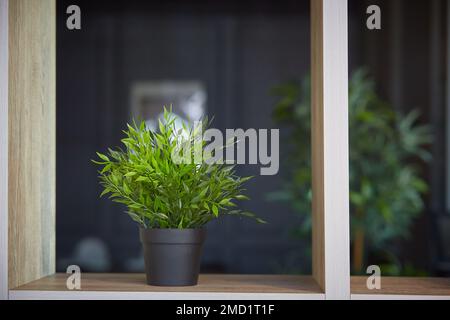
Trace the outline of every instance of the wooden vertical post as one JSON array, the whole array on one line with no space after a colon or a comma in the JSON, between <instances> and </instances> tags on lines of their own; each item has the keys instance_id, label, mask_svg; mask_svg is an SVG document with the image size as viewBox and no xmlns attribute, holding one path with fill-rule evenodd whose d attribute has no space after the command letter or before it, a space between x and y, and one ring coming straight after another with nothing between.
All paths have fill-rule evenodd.
<instances>
[{"instance_id":1,"label":"wooden vertical post","mask_svg":"<svg viewBox=\"0 0 450 320\"><path fill-rule=\"evenodd\" d=\"M348 57L347 0L311 0L311 5L312 107L312 177L313 199L312 203L313 219L313 276L325 292L327 299L350 299L349 218L349 182L348 139Z\"/></svg>"},{"instance_id":2,"label":"wooden vertical post","mask_svg":"<svg viewBox=\"0 0 450 320\"><path fill-rule=\"evenodd\" d=\"M4 300L8 299L8 221L8 0L0 0L0 300Z\"/></svg>"},{"instance_id":3,"label":"wooden vertical post","mask_svg":"<svg viewBox=\"0 0 450 320\"><path fill-rule=\"evenodd\" d=\"M9 220L8 241L9 289L13 288L53 273L55 269L55 153L56 142L55 137L56 71L56 19L55 0L9 0L9 21L8 25L9 47L9 78L8 88L9 96L8 121L9 133L8 162L9 166L8 188Z\"/></svg>"}]
</instances>

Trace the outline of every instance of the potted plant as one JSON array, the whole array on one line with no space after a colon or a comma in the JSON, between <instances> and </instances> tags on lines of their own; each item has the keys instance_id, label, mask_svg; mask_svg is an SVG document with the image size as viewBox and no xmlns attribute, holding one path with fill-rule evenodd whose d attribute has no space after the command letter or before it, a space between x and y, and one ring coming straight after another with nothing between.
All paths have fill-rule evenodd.
<instances>
[{"instance_id":1,"label":"potted plant","mask_svg":"<svg viewBox=\"0 0 450 320\"><path fill-rule=\"evenodd\" d=\"M99 160L93 162L101 167L99 174L100 183L104 189L100 196L108 194L111 199L126 206L128 215L139 224L140 239L143 246L147 281L149 285L170 286L185 286L197 284L202 248L206 235L205 224L225 214L254 217L258 222L265 222L250 213L236 209L235 201L248 199L243 193L242 184L252 177L240 177L236 175L233 167L218 163L196 162L192 161L180 163L173 160L173 151L182 145L200 143L202 152L207 144L195 128L185 125L181 128L177 127L177 116L164 108L164 120L160 121L158 132L148 129L143 121L139 124L127 125L122 142L125 148L109 149L107 154L97 153ZM188 148L188 156L193 157L198 148ZM210 123L205 119L199 123L205 129Z\"/></svg>"}]
</instances>

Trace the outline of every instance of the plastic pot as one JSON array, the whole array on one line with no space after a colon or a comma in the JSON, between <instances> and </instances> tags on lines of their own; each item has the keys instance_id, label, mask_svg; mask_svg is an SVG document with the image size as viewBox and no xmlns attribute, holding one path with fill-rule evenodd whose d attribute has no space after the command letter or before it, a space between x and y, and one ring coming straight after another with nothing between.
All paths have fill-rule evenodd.
<instances>
[{"instance_id":1,"label":"plastic pot","mask_svg":"<svg viewBox=\"0 0 450 320\"><path fill-rule=\"evenodd\" d=\"M140 228L140 239L143 246L147 284L158 286L192 286L197 285L203 244L206 237L206 231L204 228L194 229L150 229Z\"/></svg>"}]
</instances>

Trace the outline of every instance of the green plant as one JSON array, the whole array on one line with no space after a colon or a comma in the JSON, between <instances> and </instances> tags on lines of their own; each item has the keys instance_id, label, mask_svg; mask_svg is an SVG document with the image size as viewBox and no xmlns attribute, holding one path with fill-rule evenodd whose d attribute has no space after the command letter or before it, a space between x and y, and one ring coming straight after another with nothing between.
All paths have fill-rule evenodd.
<instances>
[{"instance_id":1,"label":"green plant","mask_svg":"<svg viewBox=\"0 0 450 320\"><path fill-rule=\"evenodd\" d=\"M176 116L164 109L164 121L159 121L159 132L154 132L148 129L143 121L139 124L127 125L127 130L123 131L126 136L122 141L126 149L109 149L108 155L97 153L99 160L93 162L102 167L99 173L100 182L104 189L100 196L108 194L113 201L126 205L131 218L146 228L198 228L220 215L237 215L253 217L259 222L265 222L256 217L252 213L235 209L236 205L233 201L249 199L243 194L242 184L252 177L240 177L236 175L233 167L220 164L207 164L204 160L200 163L175 163L172 158L172 151L184 144L193 144L200 141L201 150L205 148L206 143L199 135L199 127L205 128L210 124L205 118L199 126L191 127L176 128ZM190 156L194 156L194 152L199 151L194 148L188 150Z\"/></svg>"},{"instance_id":2,"label":"green plant","mask_svg":"<svg viewBox=\"0 0 450 320\"><path fill-rule=\"evenodd\" d=\"M427 191L427 184L419 175L420 160L428 161L431 157L425 147L431 140L429 126L416 124L420 113L412 111L404 116L397 112L389 105L378 97L375 91L375 85L363 68L352 74L349 84L350 204L353 271L357 273L361 272L369 251L381 250L389 251L394 239L407 236L411 223L420 213L424 206L421 194ZM276 87L273 92L280 97L274 112L274 119L289 128L290 147L288 156L292 171L283 189L270 195L271 199L287 201L302 215L303 224L298 233L309 236L311 228L311 167L310 80L308 76L301 84L293 82Z\"/></svg>"}]
</instances>

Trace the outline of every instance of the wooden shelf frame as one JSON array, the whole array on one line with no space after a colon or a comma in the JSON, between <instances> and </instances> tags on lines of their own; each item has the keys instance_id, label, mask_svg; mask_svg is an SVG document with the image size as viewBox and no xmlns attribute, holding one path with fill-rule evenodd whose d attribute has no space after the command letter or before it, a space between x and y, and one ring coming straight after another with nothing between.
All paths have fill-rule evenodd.
<instances>
[{"instance_id":1,"label":"wooden shelf frame","mask_svg":"<svg viewBox=\"0 0 450 320\"><path fill-rule=\"evenodd\" d=\"M0 300L4 300L8 298L8 213L8 105L8 90L9 86L8 71L8 45L9 41L8 22L8 2L4 0L0 0Z\"/></svg>"},{"instance_id":2,"label":"wooden shelf frame","mask_svg":"<svg viewBox=\"0 0 450 320\"><path fill-rule=\"evenodd\" d=\"M3 237L2 243L8 250L0 256L3 273L7 267L7 284L2 282L2 297L7 296L10 290L52 274L55 270L55 119L55 41L56 29L55 0L28 1L24 0L0 0L1 14L3 18L1 57L8 60L9 76L3 79L2 91L9 93L2 101L2 121L8 124L8 129L2 128L6 137L2 145L3 150L7 150L8 158L1 158L2 178L2 194L9 202L1 208L1 219L8 227L7 238ZM316 75L313 93L313 138L316 144L312 151L317 162L313 168L315 196L313 203L314 212L313 233L313 277L327 298L350 298L348 248L348 165L347 156L348 144L346 116L347 112L347 0L313 0L312 5L312 32L313 50L312 73ZM331 134L336 129L342 134ZM335 87L334 82L341 84ZM337 175L329 174L338 171Z\"/></svg>"},{"instance_id":3,"label":"wooden shelf frame","mask_svg":"<svg viewBox=\"0 0 450 320\"><path fill-rule=\"evenodd\" d=\"M106 299L110 298L117 299L179 299L183 300L198 299L252 299L265 300L269 299L298 300L325 300L325 295L315 280L310 276L284 275L224 275L208 274L200 275L198 285L193 287L168 287L148 286L145 281L145 274L128 273L114 274L92 273L82 274L80 291L69 291L66 286L67 274L62 273L49 276L24 285L10 291L10 299L32 299L38 297L44 299L85 299L86 297L98 299Z\"/></svg>"},{"instance_id":4,"label":"wooden shelf frame","mask_svg":"<svg viewBox=\"0 0 450 320\"><path fill-rule=\"evenodd\" d=\"M132 299L164 299L187 300L203 299L207 300L222 299L231 300L235 299L244 300L325 300L325 295L322 290L312 276L284 275L238 275L208 274L200 275L198 287L166 287L148 286L145 282L145 275L141 273L123 273L119 274L91 273L82 274L82 286L80 291L67 290L66 283L68 275L63 273L59 273L28 283L10 291L10 299ZM367 277L353 276L351 280L351 300L406 299L435 300L450 299L450 278L445 278L382 277L382 290L369 290L366 285Z\"/></svg>"},{"instance_id":5,"label":"wooden shelf frame","mask_svg":"<svg viewBox=\"0 0 450 320\"><path fill-rule=\"evenodd\" d=\"M143 275L82 274L82 291L69 291L65 289L65 274L55 274L55 166L56 56L55 42L56 34L56 0L0 0L0 104L0 299L198 299L345 299L371 297L374 293L361 290L361 279L350 278L348 135L348 53L347 0L311 0L312 145L313 205L313 276L201 275L199 286L192 288L159 288L143 285ZM399 296L389 291L384 291L379 296ZM350 292L350 282L356 291Z\"/></svg>"},{"instance_id":6,"label":"wooden shelf frame","mask_svg":"<svg viewBox=\"0 0 450 320\"><path fill-rule=\"evenodd\" d=\"M430 299L437 300L450 300L450 278L438 278L416 277L393 277L385 276L381 278L381 289L379 290L374 289L370 290L366 286L367 277L359 276L351 276L351 299L356 300L364 300L395 299L426 300Z\"/></svg>"}]
</instances>

